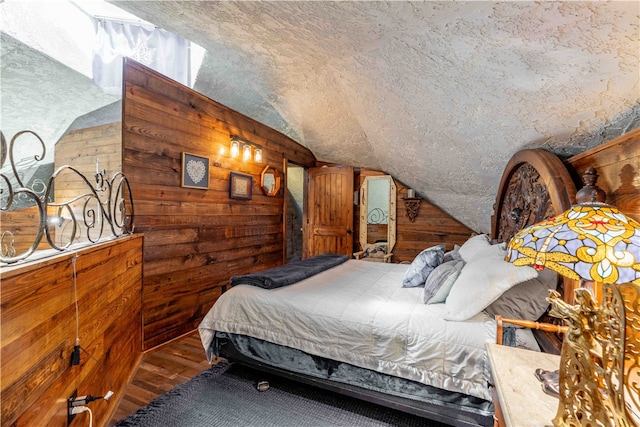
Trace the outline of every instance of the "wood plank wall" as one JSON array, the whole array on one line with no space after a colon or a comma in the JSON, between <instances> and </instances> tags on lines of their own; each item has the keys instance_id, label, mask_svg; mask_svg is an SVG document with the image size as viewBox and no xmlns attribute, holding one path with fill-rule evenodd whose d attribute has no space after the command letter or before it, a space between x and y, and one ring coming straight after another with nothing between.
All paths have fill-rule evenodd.
<instances>
[{"instance_id":1,"label":"wood plank wall","mask_svg":"<svg viewBox=\"0 0 640 427\"><path fill-rule=\"evenodd\" d=\"M583 187L582 175L588 166L596 168L599 178L597 183L607 194L607 203L614 205L622 212L640 222L640 128L624 134L619 137L570 158L567 162L570 166L570 171L574 176L574 180L578 189Z\"/></svg>"},{"instance_id":2,"label":"wood plank wall","mask_svg":"<svg viewBox=\"0 0 640 427\"><path fill-rule=\"evenodd\" d=\"M144 349L152 348L195 329L231 276L282 265L284 256L283 216L284 212L284 189L274 197L266 197L258 186L262 169L268 164L277 169L284 178L283 158L308 168L315 165L315 158L311 152L286 136L128 59L125 65L123 109L123 171L129 180L134 199L136 231L145 233L144 252L143 313ZM181 188L181 158L183 151L210 158L209 189ZM260 165L229 158L230 135L236 135L262 147L264 160ZM253 178L253 196L251 200L229 199L229 177L231 171L247 174Z\"/></svg>"},{"instance_id":3,"label":"wood plank wall","mask_svg":"<svg viewBox=\"0 0 640 427\"><path fill-rule=\"evenodd\" d=\"M95 176L98 168L105 171L105 179L110 179L114 173L122 171L122 126L120 122L118 122L70 131L66 134L55 144L55 170L65 165L70 165L84 176L95 189L96 183ZM67 202L79 195L88 193L90 190L85 182L76 174L67 170L56 177L54 188L55 199L57 203ZM56 228L56 244L65 245L70 239L72 229L69 225L70 222L66 222L64 227ZM77 242L88 242L86 227L83 226L83 221L78 221ZM71 206L77 218L83 218L84 198ZM106 193L100 192L99 194L106 197ZM67 213L63 211L63 215L69 217ZM104 233L110 233L107 229Z\"/></svg>"},{"instance_id":4,"label":"wood plank wall","mask_svg":"<svg viewBox=\"0 0 640 427\"><path fill-rule=\"evenodd\" d=\"M38 206L34 206L10 211L4 211L0 212L0 234L9 231L13 234L13 246L17 255L23 254L30 249L40 228L40 224L41 220ZM44 235L36 249L39 250L49 249L50 247ZM3 245L9 242L2 242Z\"/></svg>"},{"instance_id":5,"label":"wood plank wall","mask_svg":"<svg viewBox=\"0 0 640 427\"><path fill-rule=\"evenodd\" d=\"M71 366L71 356L76 336L75 302L73 280L73 252L17 266L2 268L0 321L2 326L0 349L1 425L67 427L67 398L77 389L78 394L102 396L110 389L116 394L110 401L99 400L89 404L94 414L94 424L100 426L106 424L141 355L142 235L135 235L77 251L76 268L80 344L83 349L79 365ZM88 425L88 413L76 416L72 426Z\"/></svg>"},{"instance_id":6,"label":"wood plank wall","mask_svg":"<svg viewBox=\"0 0 640 427\"><path fill-rule=\"evenodd\" d=\"M409 221L403 199L407 192L407 187L396 179L397 193L397 211L396 244L393 250L392 262L411 262L420 251L434 245L445 244L448 251L456 244L461 245L472 235L473 231L427 200L422 200L418 215L413 222ZM354 252L361 250L359 239L359 205L354 207ZM359 189L366 176L384 175L384 172L363 169L356 174L356 189Z\"/></svg>"},{"instance_id":7,"label":"wood plank wall","mask_svg":"<svg viewBox=\"0 0 640 427\"><path fill-rule=\"evenodd\" d=\"M599 178L596 184L607 193L606 202L617 207L621 212L640 222L640 129L636 129L570 158L565 162L577 189L583 188L584 184L582 176L588 167L596 168ZM573 289L580 286L579 282L565 279L565 295L569 295L567 301L573 304Z\"/></svg>"},{"instance_id":8,"label":"wood plank wall","mask_svg":"<svg viewBox=\"0 0 640 427\"><path fill-rule=\"evenodd\" d=\"M105 170L107 176L111 176L114 172L121 171L122 165L122 128L121 121L107 124L69 131L55 145L55 170L64 165L71 165L89 179L91 183L95 183L93 179L96 172L96 161L99 161L99 170ZM79 190L85 189L74 179L65 180L64 177L60 177L60 188L54 188L56 197L61 197L65 200L69 195L75 196Z\"/></svg>"}]
</instances>

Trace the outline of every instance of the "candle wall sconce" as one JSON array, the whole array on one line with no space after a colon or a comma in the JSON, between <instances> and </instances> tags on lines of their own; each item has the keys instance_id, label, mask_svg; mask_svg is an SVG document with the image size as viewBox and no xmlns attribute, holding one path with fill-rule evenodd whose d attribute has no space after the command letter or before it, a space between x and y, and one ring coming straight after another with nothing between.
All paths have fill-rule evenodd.
<instances>
[{"instance_id":1,"label":"candle wall sconce","mask_svg":"<svg viewBox=\"0 0 640 427\"><path fill-rule=\"evenodd\" d=\"M410 222L414 222L418 214L422 198L416 195L414 189L408 189L407 193L403 199L404 200L407 216L409 218Z\"/></svg>"}]
</instances>

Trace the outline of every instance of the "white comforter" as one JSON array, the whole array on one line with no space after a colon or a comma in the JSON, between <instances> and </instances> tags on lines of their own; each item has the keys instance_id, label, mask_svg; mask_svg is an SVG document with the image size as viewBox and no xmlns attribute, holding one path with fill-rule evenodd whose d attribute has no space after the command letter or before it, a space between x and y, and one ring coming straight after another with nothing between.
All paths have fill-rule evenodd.
<instances>
[{"instance_id":1,"label":"white comforter","mask_svg":"<svg viewBox=\"0 0 640 427\"><path fill-rule=\"evenodd\" d=\"M247 335L281 345L292 347L312 354L453 391L491 400L488 385L490 370L484 343L495 342L495 321L483 313L463 322L443 321L444 304L426 305L421 303L422 288L401 288L401 280L409 265L373 263L351 259L343 264L290 286L268 290L246 285L235 286L221 296L200 324L199 331L207 356L211 358L210 346L216 331Z\"/></svg>"}]
</instances>

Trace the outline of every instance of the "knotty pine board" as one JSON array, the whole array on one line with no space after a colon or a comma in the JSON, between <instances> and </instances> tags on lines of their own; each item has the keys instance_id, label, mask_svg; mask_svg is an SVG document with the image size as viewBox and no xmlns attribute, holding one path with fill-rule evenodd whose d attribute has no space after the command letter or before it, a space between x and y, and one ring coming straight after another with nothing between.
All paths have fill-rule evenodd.
<instances>
[{"instance_id":1,"label":"knotty pine board","mask_svg":"<svg viewBox=\"0 0 640 427\"><path fill-rule=\"evenodd\" d=\"M31 426L45 425L63 427L67 425L66 399L76 388L79 395L88 394L101 396L110 389L116 394L110 402L102 400L91 403L95 425L100 426L106 423L115 407L118 397L134 370L142 351L141 330L142 235L135 235L79 250L76 265L80 344L92 357L82 350L79 366L70 366L70 360L76 336L72 259L75 253L65 253L43 260L2 268L0 287L2 294L0 366L2 425ZM84 413L73 422L74 426L87 425Z\"/></svg>"},{"instance_id":2,"label":"knotty pine board","mask_svg":"<svg viewBox=\"0 0 640 427\"><path fill-rule=\"evenodd\" d=\"M136 211L135 230L145 234L143 291L144 347L148 349L192 331L217 298L231 276L281 265L284 261L284 188L274 197L266 197L259 188L260 174L266 165L274 166L284 177L283 164L284 158L306 167L315 166L315 158L311 152L286 136L163 76L129 59L125 66L123 110L123 169L131 186ZM182 152L208 157L210 161L209 189L181 188ZM245 163L228 155L231 134L263 147L263 164ZM252 176L252 200L229 199L229 172L239 172Z\"/></svg>"}]
</instances>

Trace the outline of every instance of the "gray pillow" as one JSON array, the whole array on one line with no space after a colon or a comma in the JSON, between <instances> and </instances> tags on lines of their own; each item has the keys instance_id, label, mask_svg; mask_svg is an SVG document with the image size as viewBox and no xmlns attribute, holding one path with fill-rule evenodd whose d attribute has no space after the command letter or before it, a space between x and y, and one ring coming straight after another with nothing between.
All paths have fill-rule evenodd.
<instances>
[{"instance_id":1,"label":"gray pillow","mask_svg":"<svg viewBox=\"0 0 640 427\"><path fill-rule=\"evenodd\" d=\"M464 261L460 260L452 260L443 263L436 267L426 279L422 297L422 302L428 304L432 304L445 302L447 296L464 265Z\"/></svg>"},{"instance_id":2,"label":"gray pillow","mask_svg":"<svg viewBox=\"0 0 640 427\"><path fill-rule=\"evenodd\" d=\"M417 287L423 285L428 276L437 266L441 264L444 256L445 246L443 245L438 245L426 249L419 253L414 259L405 274L402 281L402 287Z\"/></svg>"},{"instance_id":3,"label":"gray pillow","mask_svg":"<svg viewBox=\"0 0 640 427\"><path fill-rule=\"evenodd\" d=\"M462 259L459 254L459 252L460 246L456 245L454 245L454 247L451 251L445 252L443 260L443 262L446 262L454 260L460 260Z\"/></svg>"},{"instance_id":4,"label":"gray pillow","mask_svg":"<svg viewBox=\"0 0 640 427\"><path fill-rule=\"evenodd\" d=\"M534 321L539 319L545 312L549 304L547 299L549 289L557 289L558 274L548 268L538 272L538 277L529 280L519 284L508 290L504 293L494 302L488 306L485 310L490 316L494 317L498 315L508 318Z\"/></svg>"}]
</instances>

